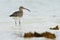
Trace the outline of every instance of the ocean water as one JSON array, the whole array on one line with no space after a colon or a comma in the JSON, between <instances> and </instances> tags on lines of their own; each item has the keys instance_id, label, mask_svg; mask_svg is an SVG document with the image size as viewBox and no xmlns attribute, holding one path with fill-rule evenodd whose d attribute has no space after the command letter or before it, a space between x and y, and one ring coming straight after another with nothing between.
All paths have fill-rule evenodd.
<instances>
[{"instance_id":1,"label":"ocean water","mask_svg":"<svg viewBox=\"0 0 60 40\"><path fill-rule=\"evenodd\" d=\"M44 32L47 31L56 34L56 40L59 40L60 39L60 30L57 30L57 31L54 30L53 32L52 30L49 30L50 27L55 27L56 25L59 25L60 26L60 0L0 0L0 40L49 40L49 39L45 39L45 38L27 38L28 39L22 38L20 36L23 36L23 35L25 32L38 32L41 33L41 32ZM27 8L31 10L31 12L28 12L27 10L23 10L24 11L24 14L20 21L21 21L21 25L20 26L15 26L15 24L14 24L14 19L10 18L9 15L11 15L14 12L16 11L19 10L19 6L24 6L25 8ZM20 36L19 35L20 35Z\"/></svg>"}]
</instances>

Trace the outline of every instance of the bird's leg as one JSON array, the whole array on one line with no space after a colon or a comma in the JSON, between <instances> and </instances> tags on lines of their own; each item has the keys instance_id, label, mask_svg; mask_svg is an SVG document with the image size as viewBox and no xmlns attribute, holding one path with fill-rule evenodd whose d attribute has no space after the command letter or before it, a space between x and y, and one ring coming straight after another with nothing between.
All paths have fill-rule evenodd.
<instances>
[{"instance_id":1,"label":"bird's leg","mask_svg":"<svg viewBox=\"0 0 60 40\"><path fill-rule=\"evenodd\" d=\"M19 25L20 27L20 23L21 23L19 18Z\"/></svg>"},{"instance_id":2,"label":"bird's leg","mask_svg":"<svg viewBox=\"0 0 60 40\"><path fill-rule=\"evenodd\" d=\"M15 19L15 26L17 26L17 21Z\"/></svg>"}]
</instances>

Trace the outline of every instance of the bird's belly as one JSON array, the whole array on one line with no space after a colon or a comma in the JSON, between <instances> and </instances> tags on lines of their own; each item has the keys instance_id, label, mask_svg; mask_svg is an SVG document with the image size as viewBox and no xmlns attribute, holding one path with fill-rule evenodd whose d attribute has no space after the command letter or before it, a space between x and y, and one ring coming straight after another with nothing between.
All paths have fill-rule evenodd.
<instances>
[{"instance_id":1,"label":"bird's belly","mask_svg":"<svg viewBox=\"0 0 60 40\"><path fill-rule=\"evenodd\" d=\"M16 20L20 20L21 17L11 17Z\"/></svg>"}]
</instances>

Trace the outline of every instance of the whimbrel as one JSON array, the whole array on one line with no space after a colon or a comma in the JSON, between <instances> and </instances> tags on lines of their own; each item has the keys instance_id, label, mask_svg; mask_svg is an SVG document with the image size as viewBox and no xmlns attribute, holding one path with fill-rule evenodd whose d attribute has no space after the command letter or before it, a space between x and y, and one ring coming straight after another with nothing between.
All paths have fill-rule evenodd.
<instances>
[{"instance_id":1,"label":"whimbrel","mask_svg":"<svg viewBox=\"0 0 60 40\"><path fill-rule=\"evenodd\" d=\"M25 8L22 6L20 6L19 9L19 11L15 11L14 13L9 16L13 18L14 18L15 22L15 25L17 25L17 21L15 20L19 20L19 26L20 24L20 19L23 15L23 9L25 9L29 11L30 13L30 10L26 8Z\"/></svg>"}]
</instances>

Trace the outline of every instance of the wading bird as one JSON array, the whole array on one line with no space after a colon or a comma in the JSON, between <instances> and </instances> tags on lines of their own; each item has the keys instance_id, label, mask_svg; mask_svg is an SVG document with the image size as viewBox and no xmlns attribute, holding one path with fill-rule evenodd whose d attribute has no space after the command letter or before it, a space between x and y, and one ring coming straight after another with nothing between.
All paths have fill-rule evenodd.
<instances>
[{"instance_id":1,"label":"wading bird","mask_svg":"<svg viewBox=\"0 0 60 40\"><path fill-rule=\"evenodd\" d=\"M26 8L25 8L22 6L20 6L19 9L19 11L16 11L12 14L9 16L12 17L15 21L15 25L17 25L17 21L15 20L19 20L19 26L20 24L20 19L23 15L23 9L25 9L29 11L30 13L30 10Z\"/></svg>"}]
</instances>

